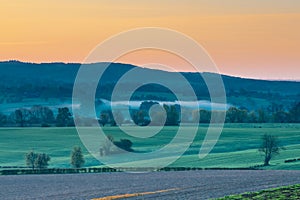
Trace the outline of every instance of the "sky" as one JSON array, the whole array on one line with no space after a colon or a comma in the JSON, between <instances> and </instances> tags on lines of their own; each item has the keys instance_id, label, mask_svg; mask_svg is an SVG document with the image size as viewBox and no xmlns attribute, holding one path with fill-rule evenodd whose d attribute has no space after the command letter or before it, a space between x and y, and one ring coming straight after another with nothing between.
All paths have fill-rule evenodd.
<instances>
[{"instance_id":1,"label":"sky","mask_svg":"<svg viewBox=\"0 0 300 200\"><path fill-rule=\"evenodd\" d=\"M0 60L17 60L29 62L83 62L92 50L100 43L111 36L127 30L142 27L159 27L173 29L182 33L192 38L202 45L218 66L220 73L237 76L262 79L300 80L300 0L294 0L186 0L182 1L160 0L51 0L0 0ZM167 60L172 58L165 54L147 51L143 53L136 52L132 55L124 56L117 61L140 65L154 57L158 57ZM175 63L173 58L173 67L180 71L187 71L185 64L179 61Z\"/></svg>"}]
</instances>

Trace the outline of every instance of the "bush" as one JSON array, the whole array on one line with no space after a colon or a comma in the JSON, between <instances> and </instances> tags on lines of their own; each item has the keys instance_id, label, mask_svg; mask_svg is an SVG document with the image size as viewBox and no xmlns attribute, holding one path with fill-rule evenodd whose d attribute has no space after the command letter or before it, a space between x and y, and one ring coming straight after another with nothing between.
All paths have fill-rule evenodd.
<instances>
[{"instance_id":1,"label":"bush","mask_svg":"<svg viewBox=\"0 0 300 200\"><path fill-rule=\"evenodd\" d=\"M42 122L41 127L50 127L51 125L47 123L43 123Z\"/></svg>"},{"instance_id":2,"label":"bush","mask_svg":"<svg viewBox=\"0 0 300 200\"><path fill-rule=\"evenodd\" d=\"M114 139L113 137L109 135L104 142L100 148L100 156L108 155L114 153L118 153L115 148L112 148L115 146L126 151L132 152L134 150L131 148L133 144L130 140L126 139L120 139L120 141L114 141Z\"/></svg>"},{"instance_id":3,"label":"bush","mask_svg":"<svg viewBox=\"0 0 300 200\"><path fill-rule=\"evenodd\" d=\"M131 147L132 147L133 144L130 140L126 139L122 139L119 141L114 142L115 145L120 148L127 151L131 151L129 152L133 151Z\"/></svg>"},{"instance_id":4,"label":"bush","mask_svg":"<svg viewBox=\"0 0 300 200\"><path fill-rule=\"evenodd\" d=\"M100 156L107 155L109 155L111 152L111 150L113 146L114 140L113 136L109 135L108 135L106 139L103 143L100 148Z\"/></svg>"}]
</instances>

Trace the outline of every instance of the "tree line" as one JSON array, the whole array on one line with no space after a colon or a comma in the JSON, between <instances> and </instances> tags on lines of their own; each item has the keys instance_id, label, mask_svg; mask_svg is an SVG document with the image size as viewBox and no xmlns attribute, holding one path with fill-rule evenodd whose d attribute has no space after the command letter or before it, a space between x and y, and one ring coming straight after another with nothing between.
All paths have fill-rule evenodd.
<instances>
[{"instance_id":1,"label":"tree line","mask_svg":"<svg viewBox=\"0 0 300 200\"><path fill-rule=\"evenodd\" d=\"M140 126L146 126L150 124L155 125L178 126L180 122L180 107L178 104L172 105L163 104L162 107L157 101L145 101L137 108L131 108L129 112L130 114L130 119L125 119L121 111L119 110L113 112L110 109L101 111L98 121L99 121L100 125L104 126L108 124L112 126L120 126L124 123L133 123Z\"/></svg>"},{"instance_id":2,"label":"tree line","mask_svg":"<svg viewBox=\"0 0 300 200\"><path fill-rule=\"evenodd\" d=\"M248 110L244 108L240 108L232 107L227 110L226 117L226 122L229 123L300 123L300 102L298 102L291 105L289 109L284 109L282 105L273 104L266 109L260 109L256 111L248 111Z\"/></svg>"},{"instance_id":3,"label":"tree line","mask_svg":"<svg viewBox=\"0 0 300 200\"><path fill-rule=\"evenodd\" d=\"M178 104L172 105L167 105L165 104L161 105L157 102L153 101L143 101L138 109L130 109L130 116L133 122L137 125L143 126L152 125L157 125L176 126L180 123L219 123L211 120L212 111L201 109L197 110L193 110L182 108ZM300 101L291 105L287 110L282 105L272 104L268 107L250 111L245 108L231 107L226 111L213 111L217 114L226 114L225 123L300 123ZM127 123L120 111L114 113L110 110L105 110L100 113L99 121L102 126L109 124L112 126L120 125L123 123Z\"/></svg>"},{"instance_id":4,"label":"tree line","mask_svg":"<svg viewBox=\"0 0 300 200\"><path fill-rule=\"evenodd\" d=\"M58 108L58 110L57 114L55 117L53 110L48 107L44 106L37 105L30 108L21 108L17 109L13 112L11 114L7 115L0 113L0 126L18 126L22 127L29 126L40 126L44 127L55 126L59 127L68 126L74 126L74 122L70 111L68 107Z\"/></svg>"},{"instance_id":5,"label":"tree line","mask_svg":"<svg viewBox=\"0 0 300 200\"><path fill-rule=\"evenodd\" d=\"M103 126L107 125L114 126L120 126L124 123L134 123L139 126L156 125L176 126L180 123L211 123L211 111L202 109L196 110L188 110L185 108L181 108L179 104L169 105L165 104L161 105L155 101L145 101L136 109L130 108L130 119L126 119L120 110L114 112L110 109L102 110L99 114L98 119L92 119L84 117L76 120L81 126L93 126L97 123ZM22 127L29 126L40 126L44 127L55 126L59 127L74 126L74 120L69 108L66 107L58 108L56 116L50 107L36 105L30 108L20 108L8 115L0 113L0 126L18 126ZM262 109L249 111L246 108L230 107L226 112L225 123L300 123L300 101L292 105L287 109L280 105L273 104L266 109ZM199 121L197 121L197 116L200 116ZM216 111L221 113L226 111Z\"/></svg>"}]
</instances>

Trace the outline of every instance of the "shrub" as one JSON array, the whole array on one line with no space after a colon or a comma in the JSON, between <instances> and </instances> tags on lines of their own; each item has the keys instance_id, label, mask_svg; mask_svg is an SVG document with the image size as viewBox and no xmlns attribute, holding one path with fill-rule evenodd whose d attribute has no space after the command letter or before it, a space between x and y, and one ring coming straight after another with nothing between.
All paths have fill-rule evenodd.
<instances>
[{"instance_id":1,"label":"shrub","mask_svg":"<svg viewBox=\"0 0 300 200\"><path fill-rule=\"evenodd\" d=\"M42 122L41 127L50 127L51 125L47 123L43 123Z\"/></svg>"},{"instance_id":2,"label":"shrub","mask_svg":"<svg viewBox=\"0 0 300 200\"><path fill-rule=\"evenodd\" d=\"M127 151L133 151L131 147L132 147L133 144L130 140L126 139L122 139L119 141L114 142L115 145L120 148Z\"/></svg>"}]
</instances>

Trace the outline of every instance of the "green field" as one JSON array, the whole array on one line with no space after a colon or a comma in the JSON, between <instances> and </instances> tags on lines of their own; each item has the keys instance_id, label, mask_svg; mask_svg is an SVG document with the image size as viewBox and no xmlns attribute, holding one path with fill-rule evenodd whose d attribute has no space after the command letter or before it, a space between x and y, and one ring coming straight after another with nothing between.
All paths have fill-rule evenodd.
<instances>
[{"instance_id":1,"label":"green field","mask_svg":"<svg viewBox=\"0 0 300 200\"><path fill-rule=\"evenodd\" d=\"M271 161L271 165L265 169L300 169L300 161L289 163L284 163L284 160L289 159L300 158L300 124L226 124L225 127L217 144L208 156L200 160L198 156L199 150L207 129L207 125L200 125L196 138L190 147L183 156L170 166L193 167L246 167L263 164L263 156L257 151L261 141L261 136L266 133L278 136L280 143L287 148ZM70 152L75 144L83 147L86 162L85 167L92 166L98 166L102 164L89 154L80 140L75 128L0 128L0 166L25 166L24 157L25 153L33 149L34 151L47 153L51 156L50 167L70 167ZM105 134L112 135L117 140L124 138L130 139L133 143L133 150L140 152L146 152L158 150L172 139L176 133L178 127L166 127L158 134L151 138L141 139L128 136L121 132L118 127L104 127ZM192 128L187 126L183 128L188 132ZM87 131L94 128L86 128ZM135 127L131 127L133 132Z\"/></svg>"},{"instance_id":2,"label":"green field","mask_svg":"<svg viewBox=\"0 0 300 200\"><path fill-rule=\"evenodd\" d=\"M295 185L291 186L288 186L277 188L265 190L257 192L250 192L238 195L225 196L227 197L216 199L219 200L254 200L252 199L259 200L271 199L284 200L288 199L293 200L295 200L300 198L300 185Z\"/></svg>"}]
</instances>

